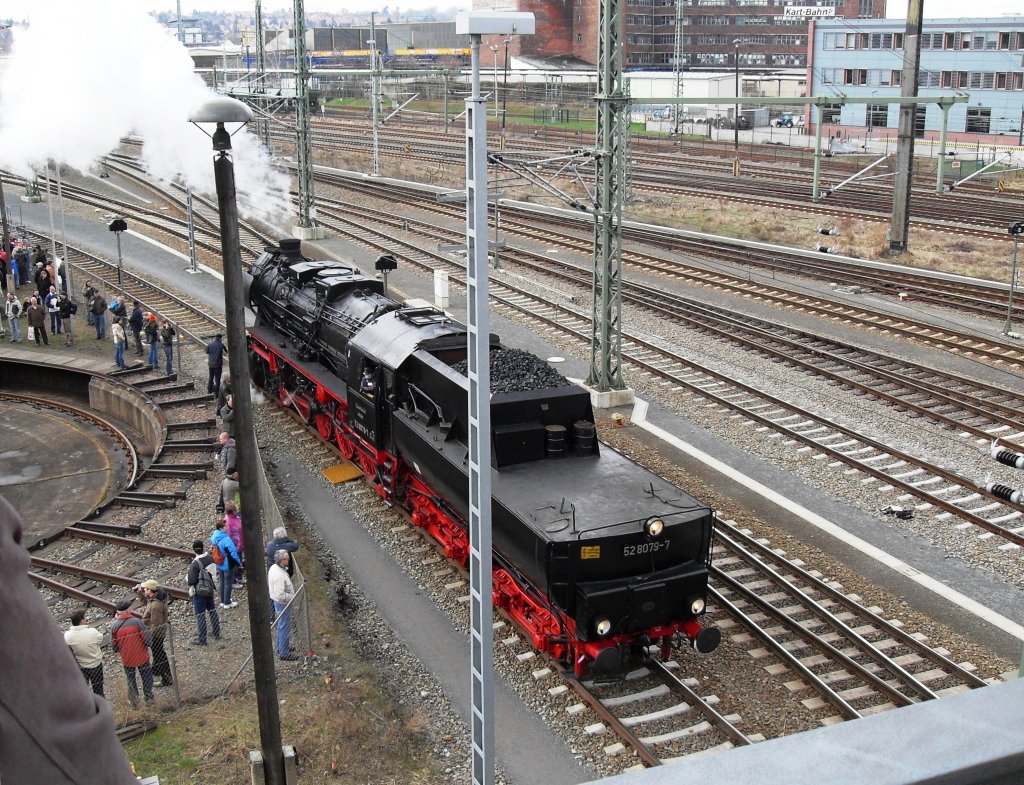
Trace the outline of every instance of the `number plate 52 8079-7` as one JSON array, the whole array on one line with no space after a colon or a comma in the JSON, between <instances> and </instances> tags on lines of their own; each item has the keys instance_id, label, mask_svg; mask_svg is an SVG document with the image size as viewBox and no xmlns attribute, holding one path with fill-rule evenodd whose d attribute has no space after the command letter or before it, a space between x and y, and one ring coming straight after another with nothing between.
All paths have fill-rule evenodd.
<instances>
[{"instance_id":1,"label":"number plate 52 8079-7","mask_svg":"<svg viewBox=\"0 0 1024 785\"><path fill-rule=\"evenodd\" d=\"M632 544L623 545L623 556L628 557L646 555L669 549L670 543L669 539Z\"/></svg>"}]
</instances>

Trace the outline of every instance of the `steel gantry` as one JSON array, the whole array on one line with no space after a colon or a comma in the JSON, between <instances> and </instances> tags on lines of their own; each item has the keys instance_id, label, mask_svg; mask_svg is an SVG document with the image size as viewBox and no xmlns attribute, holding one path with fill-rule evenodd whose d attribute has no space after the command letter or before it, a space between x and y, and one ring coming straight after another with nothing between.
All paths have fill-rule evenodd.
<instances>
[{"instance_id":1,"label":"steel gantry","mask_svg":"<svg viewBox=\"0 0 1024 785\"><path fill-rule=\"evenodd\" d=\"M312 144L310 135L309 78L309 69L305 39L304 8L303 0L294 0L293 10L294 14L296 97L297 166L299 199L297 235L315 235L314 206L315 201L312 156Z\"/></svg>"},{"instance_id":2,"label":"steel gantry","mask_svg":"<svg viewBox=\"0 0 1024 785\"><path fill-rule=\"evenodd\" d=\"M675 27L673 62L674 84L674 98L679 99L684 98L684 64L685 50L684 41L685 3L680 0L676 0ZM675 103L673 107L673 132L678 135L681 131L684 114L684 107L682 103Z\"/></svg>"},{"instance_id":3,"label":"steel gantry","mask_svg":"<svg viewBox=\"0 0 1024 785\"><path fill-rule=\"evenodd\" d=\"M600 26L598 36L598 79L595 99L597 107L595 160L596 166L596 207L594 227L594 262L591 361L587 383L599 393L625 389L621 369L621 317L622 261L621 222L625 193L626 140L629 118L628 96L623 88L621 43L622 23L619 0L599 0Z\"/></svg>"}]
</instances>

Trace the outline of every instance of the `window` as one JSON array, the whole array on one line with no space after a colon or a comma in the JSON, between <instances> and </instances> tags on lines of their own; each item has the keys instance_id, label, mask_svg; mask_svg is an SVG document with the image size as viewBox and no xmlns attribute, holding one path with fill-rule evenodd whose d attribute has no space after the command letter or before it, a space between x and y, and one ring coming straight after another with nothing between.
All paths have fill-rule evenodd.
<instances>
[{"instance_id":1,"label":"window","mask_svg":"<svg viewBox=\"0 0 1024 785\"><path fill-rule=\"evenodd\" d=\"M1002 90L1006 90L1008 82L1008 73L996 73L995 76L995 89Z\"/></svg>"},{"instance_id":2,"label":"window","mask_svg":"<svg viewBox=\"0 0 1024 785\"><path fill-rule=\"evenodd\" d=\"M806 65L805 60L805 55L801 54L774 54L771 58L771 64L776 66L791 67L802 66Z\"/></svg>"},{"instance_id":3,"label":"window","mask_svg":"<svg viewBox=\"0 0 1024 785\"><path fill-rule=\"evenodd\" d=\"M867 85L867 69L844 69L844 76L843 85Z\"/></svg>"},{"instance_id":4,"label":"window","mask_svg":"<svg viewBox=\"0 0 1024 785\"><path fill-rule=\"evenodd\" d=\"M1008 50L1010 47L1010 40L1011 34L1008 32L999 32L998 35L998 49L1003 50Z\"/></svg>"},{"instance_id":5,"label":"window","mask_svg":"<svg viewBox=\"0 0 1024 785\"><path fill-rule=\"evenodd\" d=\"M826 124L835 124L840 122L842 106L838 104L828 104L820 107L820 111L821 123Z\"/></svg>"},{"instance_id":6,"label":"window","mask_svg":"<svg viewBox=\"0 0 1024 785\"><path fill-rule=\"evenodd\" d=\"M957 43L957 33L948 32L944 34L943 49L950 50L958 48Z\"/></svg>"},{"instance_id":7,"label":"window","mask_svg":"<svg viewBox=\"0 0 1024 785\"><path fill-rule=\"evenodd\" d=\"M966 119L966 131L972 133L989 133L991 125L991 109L980 107L968 107Z\"/></svg>"},{"instance_id":8,"label":"window","mask_svg":"<svg viewBox=\"0 0 1024 785\"><path fill-rule=\"evenodd\" d=\"M884 104L868 104L866 108L867 125L869 130L873 128L883 127L887 127L888 123L888 106Z\"/></svg>"}]
</instances>

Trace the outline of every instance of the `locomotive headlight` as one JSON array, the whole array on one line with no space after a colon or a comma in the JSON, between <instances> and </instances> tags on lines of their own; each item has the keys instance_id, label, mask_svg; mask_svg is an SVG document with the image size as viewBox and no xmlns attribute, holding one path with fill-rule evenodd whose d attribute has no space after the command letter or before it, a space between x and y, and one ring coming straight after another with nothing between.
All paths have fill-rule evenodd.
<instances>
[{"instance_id":1,"label":"locomotive headlight","mask_svg":"<svg viewBox=\"0 0 1024 785\"><path fill-rule=\"evenodd\" d=\"M607 636L611 631L612 625L611 620L604 616L601 616L596 619L594 623L594 629L597 635L602 637Z\"/></svg>"},{"instance_id":2,"label":"locomotive headlight","mask_svg":"<svg viewBox=\"0 0 1024 785\"><path fill-rule=\"evenodd\" d=\"M705 600L700 597L691 598L690 607L691 613L694 615L698 615L704 612L706 605Z\"/></svg>"},{"instance_id":3,"label":"locomotive headlight","mask_svg":"<svg viewBox=\"0 0 1024 785\"><path fill-rule=\"evenodd\" d=\"M644 530L648 537L656 537L660 536L664 528L664 521L660 518L655 517L647 520L644 525Z\"/></svg>"}]
</instances>

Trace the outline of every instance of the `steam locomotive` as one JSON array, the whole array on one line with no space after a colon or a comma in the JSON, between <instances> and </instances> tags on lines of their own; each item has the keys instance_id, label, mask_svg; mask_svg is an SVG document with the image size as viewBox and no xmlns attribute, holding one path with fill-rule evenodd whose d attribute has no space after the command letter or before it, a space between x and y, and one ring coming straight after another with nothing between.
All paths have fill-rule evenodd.
<instances>
[{"instance_id":1,"label":"steam locomotive","mask_svg":"<svg viewBox=\"0 0 1024 785\"><path fill-rule=\"evenodd\" d=\"M617 674L650 656L655 645L666 658L674 635L681 634L700 652L712 652L721 640L719 630L698 623L705 610L715 511L597 441L590 395L531 354L506 347L490 336L492 480L493 600L527 633L535 647L572 666L577 674ZM389 503L399 505L444 548L445 555L465 565L468 559L468 397L466 328L441 310L397 302L385 296L381 282L344 263L305 259L296 240L282 240L279 247L267 249L248 272L246 298L258 321L249 333L249 358L254 382L283 405L294 409L347 458L357 463L376 492Z\"/></svg>"}]
</instances>

